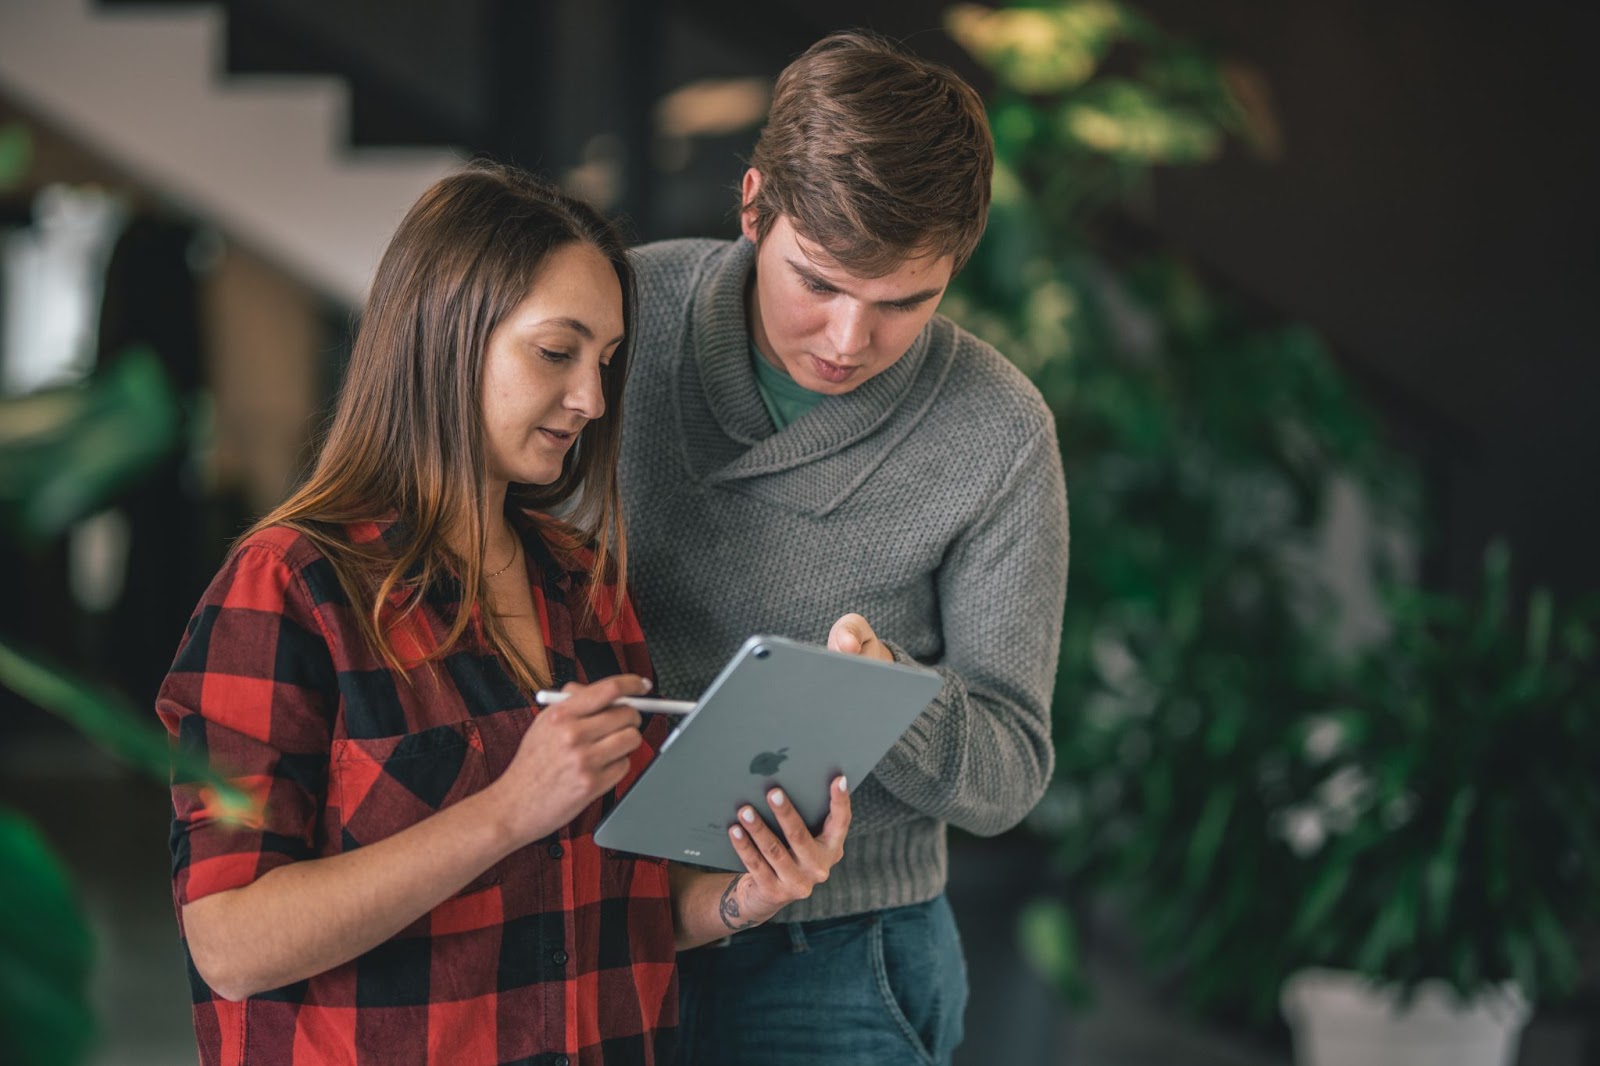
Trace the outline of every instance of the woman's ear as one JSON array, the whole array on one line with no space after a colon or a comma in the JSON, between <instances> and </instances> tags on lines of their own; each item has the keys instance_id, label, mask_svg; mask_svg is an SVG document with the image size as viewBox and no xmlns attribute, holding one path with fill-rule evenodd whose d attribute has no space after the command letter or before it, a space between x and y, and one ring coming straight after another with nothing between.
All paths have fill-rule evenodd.
<instances>
[{"instance_id":1,"label":"woman's ear","mask_svg":"<svg viewBox=\"0 0 1600 1066\"><path fill-rule=\"evenodd\" d=\"M762 180L760 172L753 168L747 168L741 181L741 194L740 225L742 234L753 243L759 243L759 236L756 224L756 210L753 205Z\"/></svg>"}]
</instances>

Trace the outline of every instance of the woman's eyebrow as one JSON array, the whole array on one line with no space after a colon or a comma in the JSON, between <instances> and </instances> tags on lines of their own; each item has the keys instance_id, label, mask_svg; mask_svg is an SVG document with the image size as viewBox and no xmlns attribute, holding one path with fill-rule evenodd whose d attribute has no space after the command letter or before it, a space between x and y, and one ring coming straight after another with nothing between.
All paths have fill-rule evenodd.
<instances>
[{"instance_id":1,"label":"woman's eyebrow","mask_svg":"<svg viewBox=\"0 0 1600 1066\"><path fill-rule=\"evenodd\" d=\"M535 328L554 325L571 329L587 340L593 340L595 335L592 329L579 319L563 316L559 316L543 320L535 324ZM625 338L625 334L619 334L607 343L607 347L617 345Z\"/></svg>"}]
</instances>

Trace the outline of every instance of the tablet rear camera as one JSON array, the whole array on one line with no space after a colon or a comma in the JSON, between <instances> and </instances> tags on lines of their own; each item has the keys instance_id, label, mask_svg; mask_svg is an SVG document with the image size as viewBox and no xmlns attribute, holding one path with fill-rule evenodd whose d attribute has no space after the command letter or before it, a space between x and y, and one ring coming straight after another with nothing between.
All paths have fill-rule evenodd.
<instances>
[{"instance_id":1,"label":"tablet rear camera","mask_svg":"<svg viewBox=\"0 0 1600 1066\"><path fill-rule=\"evenodd\" d=\"M758 645L752 650L752 655L758 659L764 659L770 656L770 649L763 645Z\"/></svg>"}]
</instances>

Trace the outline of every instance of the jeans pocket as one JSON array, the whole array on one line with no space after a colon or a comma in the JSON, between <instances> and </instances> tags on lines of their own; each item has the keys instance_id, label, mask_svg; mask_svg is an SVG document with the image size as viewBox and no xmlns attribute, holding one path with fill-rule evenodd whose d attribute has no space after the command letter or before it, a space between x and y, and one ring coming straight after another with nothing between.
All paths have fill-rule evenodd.
<instances>
[{"instance_id":1,"label":"jeans pocket","mask_svg":"<svg viewBox=\"0 0 1600 1066\"><path fill-rule=\"evenodd\" d=\"M907 946L898 935L891 944L885 937L885 920L881 914L872 918L868 934L869 955L874 977L886 1012L923 1063L936 1066L939 1061L930 1041L938 1031L936 1004L927 1003L922 997L937 996L937 983L917 980L917 974L925 971L925 960L919 960L905 950ZM927 1027L924 1033L914 1019L932 1019L936 1023Z\"/></svg>"}]
</instances>

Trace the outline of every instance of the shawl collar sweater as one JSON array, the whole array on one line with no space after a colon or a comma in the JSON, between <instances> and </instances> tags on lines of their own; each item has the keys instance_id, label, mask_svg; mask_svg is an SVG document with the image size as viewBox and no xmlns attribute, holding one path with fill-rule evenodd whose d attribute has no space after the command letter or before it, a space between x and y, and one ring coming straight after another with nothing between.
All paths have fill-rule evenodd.
<instances>
[{"instance_id":1,"label":"shawl collar sweater","mask_svg":"<svg viewBox=\"0 0 1600 1066\"><path fill-rule=\"evenodd\" d=\"M1066 498L1053 420L1036 389L998 353L943 317L934 316L902 358L849 393L829 397L779 432L762 404L750 359L745 301L755 259L752 243L691 240L648 245L635 252L640 297L625 404L621 475L630 535L630 577L663 695L697 697L746 637L763 632L822 644L834 620L850 610L862 613L898 660L933 666L944 680L939 695L853 794L854 819L844 858L811 898L789 906L777 920L812 920L919 902L939 894L946 880L946 823L980 834L997 833L1017 823L1041 796L1053 766L1048 704L1057 661L1067 570Z\"/></svg>"}]
</instances>

